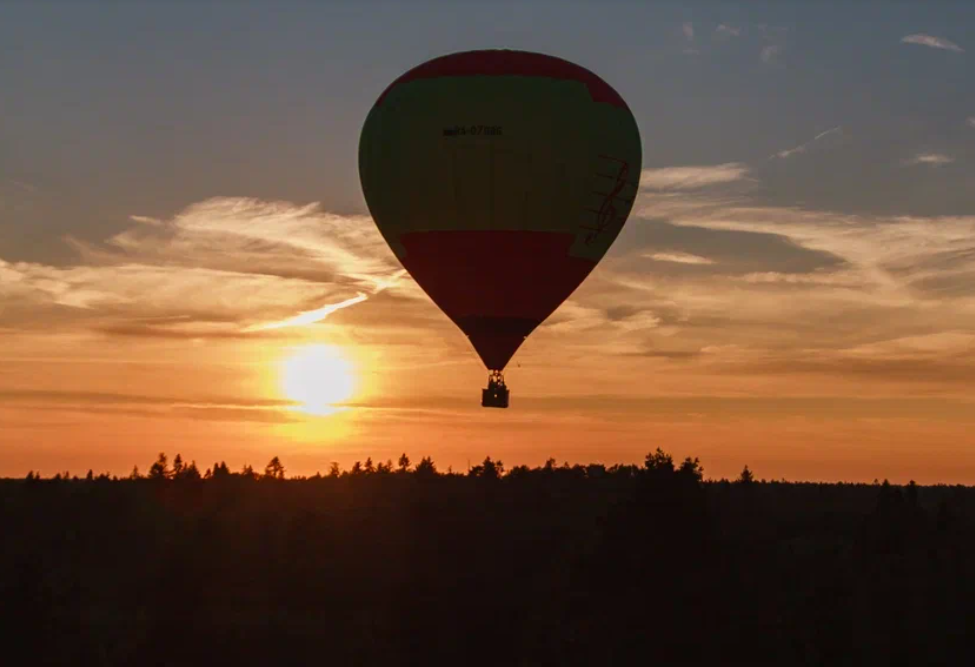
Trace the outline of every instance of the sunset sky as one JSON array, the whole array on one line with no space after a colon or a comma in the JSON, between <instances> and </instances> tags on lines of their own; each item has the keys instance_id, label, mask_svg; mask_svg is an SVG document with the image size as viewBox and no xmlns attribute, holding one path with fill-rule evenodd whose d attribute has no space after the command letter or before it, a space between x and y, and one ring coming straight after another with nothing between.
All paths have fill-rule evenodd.
<instances>
[{"instance_id":1,"label":"sunset sky","mask_svg":"<svg viewBox=\"0 0 975 667\"><path fill-rule=\"evenodd\" d=\"M332 462L431 455L442 468L462 469L490 454L510 465L568 461L637 462L654 447L701 458L707 477L735 476L746 462L760 478L975 483L975 3L809 2L768 3L531 2L165 3L0 3L0 476L146 469L161 449L208 466L221 459L235 469L280 455L290 474L324 473ZM625 97L641 128L644 156L640 195L619 240L585 283L522 347L507 370L513 405L507 412L479 407L486 372L464 336L403 272L369 217L357 175L357 146L364 117L386 84L414 65L444 53L496 46L540 51L572 60L598 73Z\"/></svg>"}]
</instances>

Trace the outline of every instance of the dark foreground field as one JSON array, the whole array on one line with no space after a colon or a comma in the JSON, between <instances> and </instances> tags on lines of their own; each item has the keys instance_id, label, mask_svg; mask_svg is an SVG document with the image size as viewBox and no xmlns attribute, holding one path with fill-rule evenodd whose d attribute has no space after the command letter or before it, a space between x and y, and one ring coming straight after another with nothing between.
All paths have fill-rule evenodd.
<instances>
[{"instance_id":1,"label":"dark foreground field","mask_svg":"<svg viewBox=\"0 0 975 667\"><path fill-rule=\"evenodd\" d=\"M366 467L325 477L287 479L272 465L266 475L181 471L155 467L153 479L37 479L0 481L0 663L20 665L473 665L974 664L975 640L975 490L961 487L768 483L746 480L703 483L693 461L676 467L659 451L643 466L517 468L506 473L489 461L464 475L437 473L427 460L420 467Z\"/></svg>"}]
</instances>

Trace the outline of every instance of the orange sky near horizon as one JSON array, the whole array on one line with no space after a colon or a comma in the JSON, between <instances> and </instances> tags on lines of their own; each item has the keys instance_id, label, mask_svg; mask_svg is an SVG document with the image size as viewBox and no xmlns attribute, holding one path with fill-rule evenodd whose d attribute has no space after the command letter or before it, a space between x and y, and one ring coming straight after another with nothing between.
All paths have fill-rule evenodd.
<instances>
[{"instance_id":1,"label":"orange sky near horizon","mask_svg":"<svg viewBox=\"0 0 975 667\"><path fill-rule=\"evenodd\" d=\"M510 410L484 410L477 403L485 372L465 338L388 259L391 286L311 324L262 330L260 322L296 313L264 304L245 273L213 277L213 290L201 294L195 280L175 270L166 275L172 294L121 301L111 293L127 272L135 283L160 268L108 260L74 279L35 276L33 288L58 279L70 287L56 294L81 293L94 302L82 306L34 305L32 313L68 317L60 325L5 332L0 387L0 475L19 477L34 469L48 476L66 469L81 476L88 468L124 475L136 464L144 472L160 450L195 461L203 468L224 459L236 470L246 463L258 467L277 454L292 474L324 473L334 460L347 469L355 460L431 456L444 469L462 470L489 455L513 464L539 465L550 457L569 462L631 463L659 446L679 457L700 456L708 478L734 477L746 463L762 478L825 480L975 483L974 410L952 377L921 377L925 357L936 372L945 346L958 341L938 336L901 340L899 350L863 348L842 353L846 361L804 368L788 344L777 352L733 341L763 335L761 327L727 328L723 345L702 346L697 354L643 353L638 346L645 323L614 322L585 304L599 301L621 259L611 257L554 317L527 341L507 373L513 396ZM199 301L199 309L213 315L217 301L234 310L237 299L257 299L256 310L201 323L149 311ZM339 399L344 409L321 416L303 406L310 392ZM346 364L315 366L322 349L336 354ZM322 225L319 213L300 213L307 225ZM240 295L219 294L239 281ZM678 336L664 332L657 347ZM341 385L351 379L353 387L346 398ZM310 369L296 381L288 371ZM369 237L371 221L359 219Z\"/></svg>"},{"instance_id":2,"label":"orange sky near horizon","mask_svg":"<svg viewBox=\"0 0 975 667\"><path fill-rule=\"evenodd\" d=\"M441 469L463 470L489 455L507 464L638 463L654 448L701 459L707 478L736 477L746 463L759 478L975 484L975 94L969 60L975 39L975 8L963 2L933 9L922 4L850 3L841 14L829 3L614 3L501 3L488 20L472 20L468 5L420 0L408 3L235 3L0 3L0 417L0 475L146 471L161 450L208 467L218 461L261 468L277 454L290 474L309 475L358 460L432 456ZM512 396L508 411L479 407L487 374L467 340L405 273L369 218L357 176L357 142L364 118L382 90L409 67L447 52L501 46L551 53L589 67L619 91L633 111L644 142L640 187L630 219L604 259L578 290L526 341L505 372Z\"/></svg>"}]
</instances>

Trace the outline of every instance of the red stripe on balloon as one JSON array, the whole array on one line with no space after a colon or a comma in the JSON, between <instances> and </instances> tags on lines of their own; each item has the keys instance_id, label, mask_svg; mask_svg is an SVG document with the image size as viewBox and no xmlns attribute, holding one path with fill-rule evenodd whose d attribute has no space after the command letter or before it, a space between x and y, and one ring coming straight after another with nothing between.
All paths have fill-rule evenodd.
<instances>
[{"instance_id":1,"label":"red stripe on balloon","mask_svg":"<svg viewBox=\"0 0 975 667\"><path fill-rule=\"evenodd\" d=\"M400 240L407 252L402 264L431 298L468 336L487 367L491 369L503 369L525 338L561 304L582 282L596 265L592 260L568 256L574 234L532 231L472 230L414 232L401 235Z\"/></svg>"},{"instance_id":2,"label":"red stripe on balloon","mask_svg":"<svg viewBox=\"0 0 975 667\"><path fill-rule=\"evenodd\" d=\"M378 107L388 93L397 85L420 79L454 76L525 76L543 77L581 82L586 85L593 101L628 109L624 100L611 86L590 70L565 60L543 54L512 50L483 50L451 54L428 61L404 73L383 91L376 103Z\"/></svg>"}]
</instances>

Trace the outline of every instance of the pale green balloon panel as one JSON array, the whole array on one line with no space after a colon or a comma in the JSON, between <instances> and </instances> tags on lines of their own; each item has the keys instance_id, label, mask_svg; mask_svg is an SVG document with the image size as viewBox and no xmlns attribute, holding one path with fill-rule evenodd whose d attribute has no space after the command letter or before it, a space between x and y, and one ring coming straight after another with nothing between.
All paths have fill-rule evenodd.
<instances>
[{"instance_id":1,"label":"pale green balloon panel","mask_svg":"<svg viewBox=\"0 0 975 667\"><path fill-rule=\"evenodd\" d=\"M414 80L395 86L369 114L360 143L360 167L364 191L372 213L387 242L401 259L406 257L400 234L425 231L508 230L563 232L576 236L569 255L598 261L614 241L631 209L636 194L642 157L638 130L629 109L593 101L584 83L533 76L463 76ZM606 212L606 201L612 204L612 216ZM629 171L620 173L624 162Z\"/></svg>"}]
</instances>

